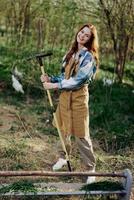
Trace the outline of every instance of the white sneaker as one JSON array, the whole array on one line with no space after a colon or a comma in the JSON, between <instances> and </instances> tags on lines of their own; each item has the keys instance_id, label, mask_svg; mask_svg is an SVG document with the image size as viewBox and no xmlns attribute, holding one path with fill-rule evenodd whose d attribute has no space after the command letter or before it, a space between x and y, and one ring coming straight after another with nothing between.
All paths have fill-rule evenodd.
<instances>
[{"instance_id":1,"label":"white sneaker","mask_svg":"<svg viewBox=\"0 0 134 200\"><path fill-rule=\"evenodd\" d=\"M88 176L86 183L86 184L90 184L94 182L95 182L95 178L97 177L94 176ZM91 172L95 172L94 168Z\"/></svg>"},{"instance_id":2,"label":"white sneaker","mask_svg":"<svg viewBox=\"0 0 134 200\"><path fill-rule=\"evenodd\" d=\"M59 158L59 160L55 163L57 164L54 164L52 168L53 168L53 172L54 171L61 169L65 164L66 166L67 162L65 159Z\"/></svg>"}]
</instances>

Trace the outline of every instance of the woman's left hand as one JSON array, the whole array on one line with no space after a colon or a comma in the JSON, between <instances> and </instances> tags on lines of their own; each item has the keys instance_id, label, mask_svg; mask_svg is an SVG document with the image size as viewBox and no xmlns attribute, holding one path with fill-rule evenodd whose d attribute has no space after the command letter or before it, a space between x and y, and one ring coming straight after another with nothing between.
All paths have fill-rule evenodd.
<instances>
[{"instance_id":1,"label":"woman's left hand","mask_svg":"<svg viewBox=\"0 0 134 200\"><path fill-rule=\"evenodd\" d=\"M58 84L56 83L45 82L44 81L43 86L46 90L51 89L57 89L58 88Z\"/></svg>"}]
</instances>

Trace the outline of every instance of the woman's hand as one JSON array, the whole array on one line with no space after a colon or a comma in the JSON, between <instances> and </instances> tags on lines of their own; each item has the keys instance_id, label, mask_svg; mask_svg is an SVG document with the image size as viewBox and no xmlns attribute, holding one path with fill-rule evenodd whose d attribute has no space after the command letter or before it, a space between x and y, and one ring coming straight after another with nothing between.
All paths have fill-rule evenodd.
<instances>
[{"instance_id":1,"label":"woman's hand","mask_svg":"<svg viewBox=\"0 0 134 200\"><path fill-rule=\"evenodd\" d=\"M41 77L40 78L42 83L46 82L50 82L50 78L46 73L45 75L41 75Z\"/></svg>"},{"instance_id":2,"label":"woman's hand","mask_svg":"<svg viewBox=\"0 0 134 200\"><path fill-rule=\"evenodd\" d=\"M43 86L46 90L51 89L57 89L58 88L58 84L56 83L45 82L44 81Z\"/></svg>"}]
</instances>

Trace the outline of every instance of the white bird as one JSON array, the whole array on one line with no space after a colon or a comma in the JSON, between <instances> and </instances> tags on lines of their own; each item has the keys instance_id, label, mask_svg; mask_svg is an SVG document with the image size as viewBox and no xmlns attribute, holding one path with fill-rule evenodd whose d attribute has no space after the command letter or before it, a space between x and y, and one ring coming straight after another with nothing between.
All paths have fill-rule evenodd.
<instances>
[{"instance_id":1,"label":"white bird","mask_svg":"<svg viewBox=\"0 0 134 200\"><path fill-rule=\"evenodd\" d=\"M13 73L17 78L21 79L23 76L22 72L18 71L17 67L15 67L13 71Z\"/></svg>"},{"instance_id":2,"label":"white bird","mask_svg":"<svg viewBox=\"0 0 134 200\"><path fill-rule=\"evenodd\" d=\"M23 86L21 84L13 74L12 77L12 85L14 89L18 92L20 92L24 94Z\"/></svg>"},{"instance_id":3,"label":"white bird","mask_svg":"<svg viewBox=\"0 0 134 200\"><path fill-rule=\"evenodd\" d=\"M109 86L113 84L114 82L114 81L110 79L106 79L104 76L103 81L103 85L106 86L106 85Z\"/></svg>"}]
</instances>

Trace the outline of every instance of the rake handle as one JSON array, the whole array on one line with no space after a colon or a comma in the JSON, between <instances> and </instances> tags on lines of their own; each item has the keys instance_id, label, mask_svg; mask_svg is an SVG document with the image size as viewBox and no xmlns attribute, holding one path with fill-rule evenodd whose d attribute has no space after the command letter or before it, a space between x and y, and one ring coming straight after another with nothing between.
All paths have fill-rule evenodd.
<instances>
[{"instance_id":1,"label":"rake handle","mask_svg":"<svg viewBox=\"0 0 134 200\"><path fill-rule=\"evenodd\" d=\"M69 158L66 148L62 134L59 127L58 121L56 115L56 114L54 111L53 115L57 130L58 130L58 132L62 146L64 153L65 151L65 156L66 158L69 171L73 171L71 169L70 161L69 163ZM52 99L50 93L50 92L51 91L47 90L46 89L48 97L50 105L53 109L54 106L53 105ZM45 75L44 67L42 65L41 68L42 75Z\"/></svg>"},{"instance_id":2,"label":"rake handle","mask_svg":"<svg viewBox=\"0 0 134 200\"><path fill-rule=\"evenodd\" d=\"M46 89L49 101L51 107L53 107L53 104L52 99L50 93L50 92L51 91L47 90ZM44 67L42 65L41 68L42 75L45 75Z\"/></svg>"}]
</instances>

